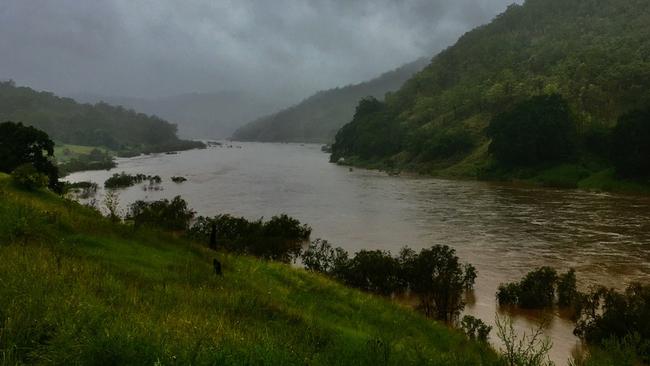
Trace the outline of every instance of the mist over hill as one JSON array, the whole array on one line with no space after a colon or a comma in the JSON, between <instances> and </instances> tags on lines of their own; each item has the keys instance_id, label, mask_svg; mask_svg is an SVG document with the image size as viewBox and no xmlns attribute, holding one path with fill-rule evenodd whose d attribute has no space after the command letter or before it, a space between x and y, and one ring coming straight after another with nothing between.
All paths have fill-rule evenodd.
<instances>
[{"instance_id":1,"label":"mist over hill","mask_svg":"<svg viewBox=\"0 0 650 366\"><path fill-rule=\"evenodd\" d=\"M397 90L408 79L428 63L428 59L423 58L385 73L378 77L369 81L353 85L321 91L309 97L300 103L291 107L251 122L237 130L233 136L234 140L272 142L331 142L337 130L352 119L355 107L362 98L370 96L382 99L386 93Z\"/></svg>"},{"instance_id":2,"label":"mist over hill","mask_svg":"<svg viewBox=\"0 0 650 366\"><path fill-rule=\"evenodd\" d=\"M185 138L205 138L218 139L230 137L235 130L251 120L272 112L287 104L288 100L275 95L262 95L241 91L223 91L211 93L191 93L159 98L142 98L111 96L103 96L88 94L82 94L72 95L75 99L91 103L104 102L149 114L155 115L177 124L179 135Z\"/></svg>"},{"instance_id":3,"label":"mist over hill","mask_svg":"<svg viewBox=\"0 0 650 366\"><path fill-rule=\"evenodd\" d=\"M599 177L610 175L612 148L610 144L612 129L624 114L650 105L650 17L650 2L638 0L621 2L617 0L528 0L522 5L513 4L490 23L468 32L454 45L437 55L427 67L412 78L399 90L384 101L368 101L359 105L353 122L347 125L338 133L333 149L333 161L342 158L368 166L415 170L423 173L470 177L480 177L495 170L494 158L489 149L491 140L487 132L491 120L534 97L556 95L565 101L578 136L571 142L572 155L560 161L542 161L539 165L519 167L524 178L559 164L572 164L560 175L572 177L563 186L581 186L580 181L588 181L590 176ZM511 144L518 143L525 147L526 142L511 140ZM511 177L517 170L510 170L505 177ZM553 148L548 143L541 150Z\"/></svg>"}]
</instances>

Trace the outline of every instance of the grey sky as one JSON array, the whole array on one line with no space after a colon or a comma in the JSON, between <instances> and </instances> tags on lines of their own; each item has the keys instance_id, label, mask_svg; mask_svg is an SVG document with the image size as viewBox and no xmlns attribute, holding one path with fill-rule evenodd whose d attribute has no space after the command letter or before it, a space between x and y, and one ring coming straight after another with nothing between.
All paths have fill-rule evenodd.
<instances>
[{"instance_id":1,"label":"grey sky","mask_svg":"<svg viewBox=\"0 0 650 366\"><path fill-rule=\"evenodd\" d=\"M206 92L236 89L283 93L289 98L304 96L320 89L362 81L422 56L429 56L452 43L461 34L477 25L486 23L514 0L1 0L0 9L0 79L14 79L19 84L62 93L86 92L107 95L140 96L159 96L193 92Z\"/></svg>"}]
</instances>

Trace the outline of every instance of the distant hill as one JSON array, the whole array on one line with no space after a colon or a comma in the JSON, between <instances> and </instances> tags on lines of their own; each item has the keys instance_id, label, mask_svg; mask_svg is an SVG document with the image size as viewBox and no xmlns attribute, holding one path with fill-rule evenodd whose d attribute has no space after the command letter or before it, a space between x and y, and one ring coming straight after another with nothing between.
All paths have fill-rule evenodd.
<instances>
[{"instance_id":1,"label":"distant hill","mask_svg":"<svg viewBox=\"0 0 650 366\"><path fill-rule=\"evenodd\" d=\"M319 92L292 107L249 123L235 132L232 139L246 141L281 142L318 142L323 143L332 141L337 130L352 119L355 107L362 98L369 96L383 98L386 93L397 90L403 83L427 64L429 60L421 59L384 74L370 81L354 85Z\"/></svg>"},{"instance_id":2,"label":"distant hill","mask_svg":"<svg viewBox=\"0 0 650 366\"><path fill-rule=\"evenodd\" d=\"M279 108L287 101L274 99L273 96L262 96L246 92L230 91L210 93L192 93L160 98L138 98L85 95L73 95L75 99L94 103L102 101L161 117L178 125L179 135L186 138L209 138L216 139L230 137L236 129L254 119L272 112Z\"/></svg>"},{"instance_id":3,"label":"distant hill","mask_svg":"<svg viewBox=\"0 0 650 366\"><path fill-rule=\"evenodd\" d=\"M333 149L333 161L343 157L349 163L393 169L409 169L431 174L471 177L479 177L493 165L486 128L493 117L534 96L559 94L567 101L575 119L580 138L577 154L563 170L577 177L571 183L581 187L581 179L609 168L607 136L621 114L650 105L650 0L528 0L522 5L512 5L489 24L477 28L461 37L456 44L437 55L428 66L408 81L385 101L371 102L359 106L353 122L346 126L338 133ZM535 172L545 167L529 167Z\"/></svg>"},{"instance_id":4,"label":"distant hill","mask_svg":"<svg viewBox=\"0 0 650 366\"><path fill-rule=\"evenodd\" d=\"M27 87L17 87L12 81L0 82L0 121L22 122L44 130L54 140L68 144L91 146L102 146L115 150L127 150L133 152L157 152L173 150L179 150L201 146L201 143L180 140L176 134L177 126L159 118L103 103L92 104L81 104L70 98L59 97L49 92L39 92Z\"/></svg>"}]
</instances>

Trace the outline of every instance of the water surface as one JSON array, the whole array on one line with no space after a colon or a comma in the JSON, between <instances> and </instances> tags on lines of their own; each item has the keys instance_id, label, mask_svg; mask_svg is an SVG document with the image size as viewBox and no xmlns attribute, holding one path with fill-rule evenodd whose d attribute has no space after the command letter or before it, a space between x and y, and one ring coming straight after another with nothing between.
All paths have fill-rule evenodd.
<instances>
[{"instance_id":1,"label":"water surface","mask_svg":"<svg viewBox=\"0 0 650 366\"><path fill-rule=\"evenodd\" d=\"M621 288L631 281L648 282L650 271L650 198L535 188L477 182L453 181L413 177L391 177L379 172L343 167L328 163L328 156L316 145L236 143L232 148L224 147L184 152L174 155L154 155L118 160L118 167L110 171L79 172L67 177L71 181L91 180L101 185L112 174L120 171L162 176L163 182L161 191L145 191L142 185L119 191L122 208L137 199L152 200L180 195L201 215L228 213L253 219L285 213L313 226L312 238L323 238L352 252L364 249L383 249L397 253L405 244L416 249L444 243L456 249L462 260L474 264L479 271L474 300L466 311L492 323L497 309L494 296L499 283L517 280L534 268L547 265L562 271L575 268L582 288L597 284ZM572 335L573 324L553 314L547 332L554 344L552 359L558 364L564 364L579 341ZM535 326L540 314L517 314L517 329L522 330ZM170 181L171 176L184 176L189 180L181 185Z\"/></svg>"}]
</instances>

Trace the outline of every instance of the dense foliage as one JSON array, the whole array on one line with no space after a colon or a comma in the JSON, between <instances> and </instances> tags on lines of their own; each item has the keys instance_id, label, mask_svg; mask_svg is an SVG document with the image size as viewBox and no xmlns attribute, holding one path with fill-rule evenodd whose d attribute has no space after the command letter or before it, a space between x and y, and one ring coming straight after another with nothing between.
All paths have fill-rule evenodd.
<instances>
[{"instance_id":1,"label":"dense foliage","mask_svg":"<svg viewBox=\"0 0 650 366\"><path fill-rule=\"evenodd\" d=\"M558 276L557 271L549 267L542 267L526 274L524 278L519 282L504 284L500 285L497 294L497 299L500 305L515 305L529 309L541 309L551 307L557 304L561 306L570 306L578 299L578 292L576 288L576 283L575 272L571 270L564 274Z\"/></svg>"},{"instance_id":2,"label":"dense foliage","mask_svg":"<svg viewBox=\"0 0 650 366\"><path fill-rule=\"evenodd\" d=\"M14 170L11 175L14 182L19 186L26 189L31 190L35 190L46 187L48 183L48 177L44 174L40 172L30 163L26 163L21 165Z\"/></svg>"},{"instance_id":3,"label":"dense foliage","mask_svg":"<svg viewBox=\"0 0 650 366\"><path fill-rule=\"evenodd\" d=\"M134 175L128 174L124 172L119 173L115 173L104 182L104 187L108 189L112 189L127 188L145 181L149 181L149 184L152 185L160 184L162 180L159 176L152 176L139 173Z\"/></svg>"},{"instance_id":4,"label":"dense foliage","mask_svg":"<svg viewBox=\"0 0 650 366\"><path fill-rule=\"evenodd\" d=\"M635 110L621 117L613 132L612 143L612 156L619 174L627 177L640 178L650 178L650 108L642 110Z\"/></svg>"},{"instance_id":5,"label":"dense foliage","mask_svg":"<svg viewBox=\"0 0 650 366\"><path fill-rule=\"evenodd\" d=\"M487 147L490 142L486 128L494 117L523 117L520 134L503 134L509 141L494 146L492 152L505 151L505 158L519 159L518 150L524 151L520 164L528 164L527 160L562 160L570 152L568 140L573 139L573 129L567 121L566 109L570 109L581 141L580 148L591 145L591 151L607 152L608 146L596 131L610 131L620 116L631 110L645 108L650 104L650 26L650 3L644 0L625 1L611 0L528 0L522 5L513 5L487 25L479 27L460 38L456 44L434 57L430 65L412 78L399 90L371 109L359 108L351 123L340 130L333 146L333 161L342 157L349 161L372 166L398 166L422 171L476 177L492 164ZM575 161L594 170L588 172L595 175L611 168L612 162L596 160L586 151L579 149ZM548 129L541 131L529 130L535 120L543 122L548 127L557 122L559 140L544 148L538 146L553 136ZM567 103L555 103L549 96L543 109L527 103L528 111L515 107L531 98L559 94ZM558 118L553 120L539 114L549 111ZM441 144L439 136L445 136L452 141ZM577 166L566 170L572 175L578 170ZM531 139L537 145L527 146Z\"/></svg>"},{"instance_id":6,"label":"dense foliage","mask_svg":"<svg viewBox=\"0 0 650 366\"><path fill-rule=\"evenodd\" d=\"M58 180L58 170L52 161L54 150L54 143L45 132L30 126L25 126L21 123L8 122L0 123L0 172L10 173L22 165L21 173L26 173L29 168L22 166L25 164L30 164L36 172L47 175L49 188L56 192L61 192L61 185Z\"/></svg>"},{"instance_id":7,"label":"dense foliage","mask_svg":"<svg viewBox=\"0 0 650 366\"><path fill-rule=\"evenodd\" d=\"M650 362L650 286L638 284L632 284L622 293L612 289L600 288L585 295L581 307L580 317L575 330L576 334L591 344L604 346L613 341L626 344L632 347L637 355L646 363Z\"/></svg>"},{"instance_id":8,"label":"dense foliage","mask_svg":"<svg viewBox=\"0 0 650 366\"><path fill-rule=\"evenodd\" d=\"M426 66L426 60L421 59L384 74L373 80L359 84L319 92L294 106L269 116L263 117L244 126L235 132L233 139L249 141L286 142L318 142L327 143L332 141L336 132L345 124L350 121L355 111L355 107L362 98L371 97L383 99L386 93L397 90L412 75Z\"/></svg>"},{"instance_id":9,"label":"dense foliage","mask_svg":"<svg viewBox=\"0 0 650 366\"><path fill-rule=\"evenodd\" d=\"M176 134L176 126L158 118L102 103L94 104L80 104L69 98L61 98L47 92L38 92L26 87L16 87L12 81L0 82L0 120L13 120L20 121L45 131L55 140L71 144L94 146L103 146L114 150L135 149L142 151L157 152L203 147L202 143L179 140Z\"/></svg>"},{"instance_id":10,"label":"dense foliage","mask_svg":"<svg viewBox=\"0 0 650 366\"><path fill-rule=\"evenodd\" d=\"M453 249L447 246L436 246L416 252L405 247L396 258L388 252L363 250L351 257L342 248L334 248L327 242L318 240L310 244L301 257L307 269L327 274L349 286L386 296L410 293L419 298L419 309L428 317L450 322L456 319L465 305L462 297L465 292L472 289L477 276L476 269L470 265L461 265Z\"/></svg>"},{"instance_id":11,"label":"dense foliage","mask_svg":"<svg viewBox=\"0 0 650 366\"><path fill-rule=\"evenodd\" d=\"M577 127L571 116L568 104L559 94L534 97L518 104L511 110L496 115L491 121L487 129L487 135L491 140L489 151L501 164L525 166L535 166L540 164L567 161L575 151L577 144Z\"/></svg>"},{"instance_id":12,"label":"dense foliage","mask_svg":"<svg viewBox=\"0 0 650 366\"><path fill-rule=\"evenodd\" d=\"M195 213L180 196L177 196L170 201L166 199L150 202L139 200L130 205L126 219L134 222L135 227L145 226L156 227L173 231L183 231L188 229L191 221L194 217Z\"/></svg>"},{"instance_id":13,"label":"dense foliage","mask_svg":"<svg viewBox=\"0 0 650 366\"><path fill-rule=\"evenodd\" d=\"M309 239L312 230L309 226L301 224L299 221L284 214L272 217L269 221L258 220L250 221L242 217L234 217L230 215L219 215L211 218L200 216L189 230L189 236L206 243L210 240L214 229L215 239L217 248L222 248L235 253L243 253L271 260L290 262L299 256L302 251L302 247Z\"/></svg>"}]
</instances>

